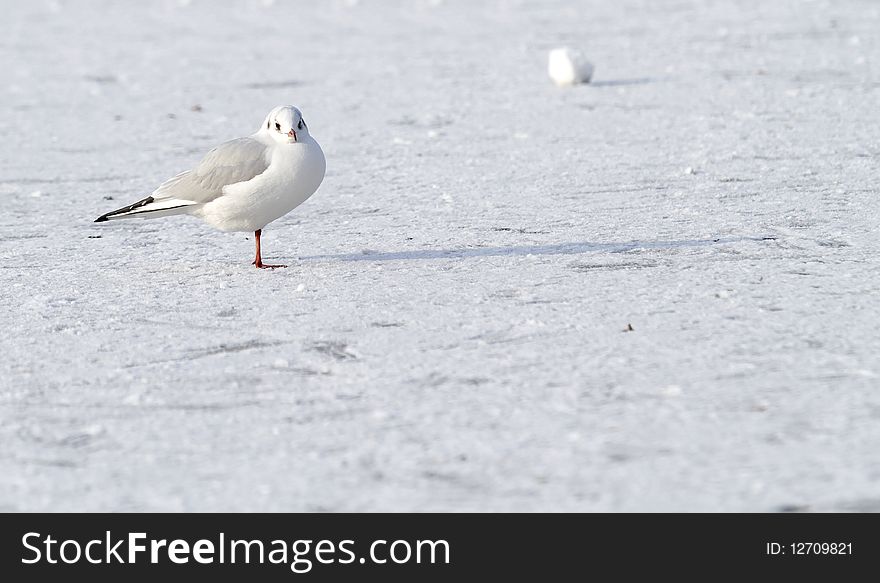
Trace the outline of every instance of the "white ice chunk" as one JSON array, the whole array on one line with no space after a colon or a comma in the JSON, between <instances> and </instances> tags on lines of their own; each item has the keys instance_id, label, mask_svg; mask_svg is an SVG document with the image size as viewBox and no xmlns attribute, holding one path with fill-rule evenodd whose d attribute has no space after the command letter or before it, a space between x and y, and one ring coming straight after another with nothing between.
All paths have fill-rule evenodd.
<instances>
[{"instance_id":1,"label":"white ice chunk","mask_svg":"<svg viewBox=\"0 0 880 583\"><path fill-rule=\"evenodd\" d=\"M559 48L552 50L549 54L548 73L553 81L560 86L568 86L583 83L589 83L593 73L594 67L579 51L568 48Z\"/></svg>"}]
</instances>

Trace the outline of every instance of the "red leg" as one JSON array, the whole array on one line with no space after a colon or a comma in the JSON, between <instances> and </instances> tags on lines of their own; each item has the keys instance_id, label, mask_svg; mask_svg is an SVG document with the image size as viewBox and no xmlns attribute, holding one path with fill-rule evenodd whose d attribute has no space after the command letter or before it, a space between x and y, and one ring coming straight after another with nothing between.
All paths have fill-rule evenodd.
<instances>
[{"instance_id":1,"label":"red leg","mask_svg":"<svg viewBox=\"0 0 880 583\"><path fill-rule=\"evenodd\" d=\"M258 268L269 268L267 269L284 268L288 266L284 265L274 265L264 264L261 259L261 230L257 230L255 233L256 251L256 255L255 260L251 263Z\"/></svg>"}]
</instances>

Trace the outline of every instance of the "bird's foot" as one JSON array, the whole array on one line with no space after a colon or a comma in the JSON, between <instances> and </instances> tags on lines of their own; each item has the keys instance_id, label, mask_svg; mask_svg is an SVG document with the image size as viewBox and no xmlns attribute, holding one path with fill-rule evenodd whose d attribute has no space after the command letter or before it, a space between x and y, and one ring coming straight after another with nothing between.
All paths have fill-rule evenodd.
<instances>
[{"instance_id":1,"label":"bird's foot","mask_svg":"<svg viewBox=\"0 0 880 583\"><path fill-rule=\"evenodd\" d=\"M285 268L289 267L286 265L280 265L282 264L275 265L265 264L260 261L255 261L251 263L258 269L268 269Z\"/></svg>"}]
</instances>

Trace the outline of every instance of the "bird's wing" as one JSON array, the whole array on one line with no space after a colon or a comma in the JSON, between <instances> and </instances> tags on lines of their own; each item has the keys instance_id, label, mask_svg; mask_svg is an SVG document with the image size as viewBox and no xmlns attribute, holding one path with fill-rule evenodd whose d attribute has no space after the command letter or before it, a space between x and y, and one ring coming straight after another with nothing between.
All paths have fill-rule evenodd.
<instances>
[{"instance_id":1,"label":"bird's wing","mask_svg":"<svg viewBox=\"0 0 880 583\"><path fill-rule=\"evenodd\" d=\"M270 160L269 149L264 143L249 137L232 140L224 143L211 150L194 169L179 174L161 184L151 195L156 201L172 199L193 204L200 204L210 202L223 194L223 188L231 184L248 181L261 174L268 168Z\"/></svg>"},{"instance_id":2,"label":"bird's wing","mask_svg":"<svg viewBox=\"0 0 880 583\"><path fill-rule=\"evenodd\" d=\"M194 169L183 172L162 183L151 195L133 204L100 216L96 222L134 217L149 218L189 213L193 208L222 196L224 187L236 183L248 181L261 174L268 168L270 160L270 150L264 143L249 137L232 140L219 145L208 153Z\"/></svg>"}]
</instances>

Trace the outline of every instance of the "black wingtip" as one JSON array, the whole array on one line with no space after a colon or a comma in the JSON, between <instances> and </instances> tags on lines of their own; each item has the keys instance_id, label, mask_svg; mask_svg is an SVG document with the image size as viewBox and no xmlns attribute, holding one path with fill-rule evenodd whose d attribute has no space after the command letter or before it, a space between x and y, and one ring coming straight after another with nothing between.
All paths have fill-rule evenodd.
<instances>
[{"instance_id":1,"label":"black wingtip","mask_svg":"<svg viewBox=\"0 0 880 583\"><path fill-rule=\"evenodd\" d=\"M150 196L137 202L122 208L107 213L97 218L94 222L104 222L109 220L109 218L118 215L124 215L134 210L154 202L154 198Z\"/></svg>"}]
</instances>

